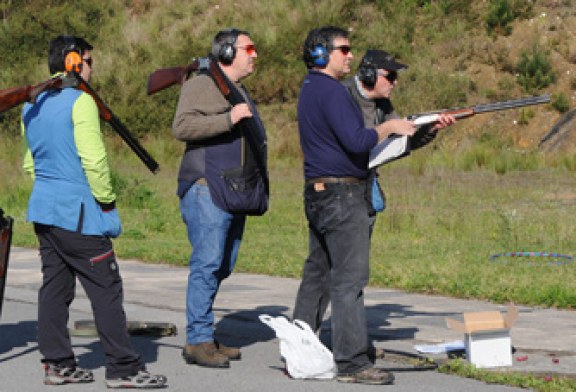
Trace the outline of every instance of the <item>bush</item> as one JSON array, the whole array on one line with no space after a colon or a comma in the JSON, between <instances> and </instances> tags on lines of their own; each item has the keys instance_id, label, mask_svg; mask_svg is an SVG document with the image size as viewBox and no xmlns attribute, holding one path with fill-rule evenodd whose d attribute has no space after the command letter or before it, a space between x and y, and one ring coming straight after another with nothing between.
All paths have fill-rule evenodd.
<instances>
[{"instance_id":1,"label":"bush","mask_svg":"<svg viewBox=\"0 0 576 392\"><path fill-rule=\"evenodd\" d=\"M569 100L565 94L563 93L559 93L557 94L553 94L552 97L551 106L560 113L564 113L568 111L569 109Z\"/></svg>"},{"instance_id":2,"label":"bush","mask_svg":"<svg viewBox=\"0 0 576 392\"><path fill-rule=\"evenodd\" d=\"M489 34L493 34L510 35L512 31L510 24L514 19L514 16L510 4L508 0L497 0L492 3L490 10L486 18L486 29Z\"/></svg>"},{"instance_id":3,"label":"bush","mask_svg":"<svg viewBox=\"0 0 576 392\"><path fill-rule=\"evenodd\" d=\"M509 36L512 31L512 26L510 25L517 17L525 17L529 15L532 9L531 3L520 0L493 0L487 13L485 22L486 30L489 35L493 35L497 34Z\"/></svg>"},{"instance_id":4,"label":"bush","mask_svg":"<svg viewBox=\"0 0 576 392\"><path fill-rule=\"evenodd\" d=\"M528 93L533 94L537 91L550 85L556 80L556 76L552 68L548 53L540 48L538 45L534 45L531 52L525 51L522 52L519 63L517 64L518 82L524 89Z\"/></svg>"}]
</instances>

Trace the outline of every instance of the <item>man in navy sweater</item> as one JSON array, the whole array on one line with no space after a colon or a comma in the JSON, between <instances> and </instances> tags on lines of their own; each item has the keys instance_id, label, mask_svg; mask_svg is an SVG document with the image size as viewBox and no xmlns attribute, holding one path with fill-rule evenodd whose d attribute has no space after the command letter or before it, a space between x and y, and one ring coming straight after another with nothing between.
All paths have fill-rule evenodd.
<instances>
[{"instance_id":1,"label":"man in navy sweater","mask_svg":"<svg viewBox=\"0 0 576 392\"><path fill-rule=\"evenodd\" d=\"M305 188L304 193L305 212L309 223L309 255L305 263L303 275L296 299L294 318L307 322L313 330L318 330L328 303L332 302L332 350L338 370L338 381L371 384L391 384L394 380L393 374L374 367L368 356L368 337L365 313L363 291L368 282L369 274L370 228L374 218L367 191L371 185L367 180L369 176L368 161L370 149L392 134L412 136L416 129L412 121L404 119L392 119L374 127L365 128L362 112L347 90L339 81L350 69L350 63L353 58L347 32L340 28L328 26L310 31L303 47L303 59L309 71L302 85L298 102L298 118L300 141L304 157Z\"/></svg>"}]
</instances>

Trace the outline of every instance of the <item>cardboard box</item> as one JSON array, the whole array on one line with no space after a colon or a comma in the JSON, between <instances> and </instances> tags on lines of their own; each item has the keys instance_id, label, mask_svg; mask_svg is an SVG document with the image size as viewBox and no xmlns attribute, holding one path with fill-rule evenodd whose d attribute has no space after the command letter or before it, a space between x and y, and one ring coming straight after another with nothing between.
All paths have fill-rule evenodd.
<instances>
[{"instance_id":1,"label":"cardboard box","mask_svg":"<svg viewBox=\"0 0 576 392\"><path fill-rule=\"evenodd\" d=\"M513 306L509 306L504 317L501 312L495 311L463 313L463 322L447 318L446 320L448 327L464 333L464 340L467 359L478 368L485 368L512 365L512 349L510 333L511 328L518 316L518 309Z\"/></svg>"}]
</instances>

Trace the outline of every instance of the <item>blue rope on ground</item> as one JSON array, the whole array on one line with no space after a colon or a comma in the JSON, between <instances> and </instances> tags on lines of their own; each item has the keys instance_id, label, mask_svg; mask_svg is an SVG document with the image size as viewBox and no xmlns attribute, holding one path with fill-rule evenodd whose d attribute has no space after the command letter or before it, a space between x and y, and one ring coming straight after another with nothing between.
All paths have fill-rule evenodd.
<instances>
[{"instance_id":1,"label":"blue rope on ground","mask_svg":"<svg viewBox=\"0 0 576 392\"><path fill-rule=\"evenodd\" d=\"M541 252L504 252L506 253L501 253L490 256L490 260L493 261L501 257L547 257L559 259L565 259L560 261L545 263L548 265L562 265L572 263L574 258L570 255L561 254L557 253ZM539 263L529 263L532 264L541 264Z\"/></svg>"}]
</instances>

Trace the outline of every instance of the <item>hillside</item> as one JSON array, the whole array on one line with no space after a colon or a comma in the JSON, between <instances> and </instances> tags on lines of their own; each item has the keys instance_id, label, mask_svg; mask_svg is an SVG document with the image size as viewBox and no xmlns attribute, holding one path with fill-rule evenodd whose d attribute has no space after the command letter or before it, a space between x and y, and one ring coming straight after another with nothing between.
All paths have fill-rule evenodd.
<instances>
[{"instance_id":1,"label":"hillside","mask_svg":"<svg viewBox=\"0 0 576 392\"><path fill-rule=\"evenodd\" d=\"M556 79L554 83L544 89L532 91L537 94L550 93L553 100L563 94L568 100L568 105L571 109L576 101L576 10L571 2L545 1L535 3L532 17L511 23L512 31L509 36L498 35L495 39L478 34L468 52L452 58L445 58L441 66L454 72L457 64L465 64L462 70L478 88L478 94L469 94L469 103L484 102L493 99L507 99L528 94L516 83L517 72L514 66L523 53L532 51L535 44L539 45L543 53L547 53ZM466 135L477 135L485 130L490 130L512 138L516 147L529 150L537 147L541 139L553 126L562 114L550 107L539 106L524 110L527 115L527 124L521 124L522 109L478 116L461 125L460 129ZM574 131L573 139L576 140L576 126L572 124ZM454 143L462 143L457 136Z\"/></svg>"},{"instance_id":2,"label":"hillside","mask_svg":"<svg viewBox=\"0 0 576 392\"><path fill-rule=\"evenodd\" d=\"M326 23L349 28L357 62L366 48L384 48L411 66L401 77L393 99L398 111L405 115L417 112L503 100L535 94L551 93L554 104L479 116L462 122L445 133L436 144L443 148L462 149L474 144L481 134L489 134L521 150L533 150L561 116L576 103L576 9L574 0L494 0L469 3L463 0L323 1L311 2L299 0L261 1L252 0L190 1L183 8L181 2L173 0L104 0L96 2L81 0L75 2L40 0L14 0L0 5L0 88L36 83L46 78L46 48L50 39L61 33L83 35L96 46L94 86L133 132L141 136L152 134L168 135L178 92L177 87L147 98L145 90L147 76L156 68L188 64L193 57L206 55L212 37L218 29L234 26L250 31L259 48L258 71L246 81L263 109L266 125L277 139L272 146L280 154L295 154L295 101L300 82L305 70L300 60L301 44L308 30ZM17 135L17 109L0 116L0 134ZM527 84L524 89L519 82L522 77ZM524 57L524 69L519 65Z\"/></svg>"}]
</instances>

